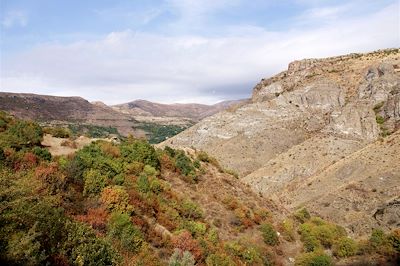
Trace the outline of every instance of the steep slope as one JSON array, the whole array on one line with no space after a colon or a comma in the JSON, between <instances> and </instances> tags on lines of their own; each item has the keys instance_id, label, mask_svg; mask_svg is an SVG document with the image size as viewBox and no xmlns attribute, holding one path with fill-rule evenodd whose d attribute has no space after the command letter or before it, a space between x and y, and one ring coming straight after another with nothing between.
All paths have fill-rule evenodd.
<instances>
[{"instance_id":1,"label":"steep slope","mask_svg":"<svg viewBox=\"0 0 400 266\"><path fill-rule=\"evenodd\" d=\"M355 234L361 235L377 224L373 215L385 202L391 206L389 218L382 218L379 225L388 229L399 225L393 222L393 217L398 220L399 206L393 197L399 190L399 170L396 165L400 152L397 145L390 146L387 141L374 143L380 138L392 133L391 139L396 143L400 124L400 49L388 49L365 54L354 54L323 59L307 59L290 63L287 70L271 78L262 80L253 90L252 102L229 111L225 111L205 119L193 127L166 141L163 145L180 146L190 146L207 151L220 160L224 167L233 169L255 190L293 210L304 205L317 214L343 224ZM353 192L345 187L355 182L357 187L363 181L363 190L370 191L377 189L379 193L379 200L355 203L358 199L349 199L342 211L351 210L353 205L362 206L347 216L340 212L326 207L330 203L346 199ZM365 164L357 154L365 148L367 153L381 158L384 164L367 164L362 171L354 169ZM374 188L375 184L364 180L367 176L377 176L386 172L390 178L382 189ZM350 170L329 173L344 161ZM359 222L354 222L355 217L364 219ZM379 153L371 153L375 148Z\"/></svg>"},{"instance_id":2,"label":"steep slope","mask_svg":"<svg viewBox=\"0 0 400 266\"><path fill-rule=\"evenodd\" d=\"M20 118L37 120L42 122L81 123L104 126L116 127L121 134L126 135L130 133L135 134L139 134L131 128L137 123L134 119L124 114L122 114L105 105L93 104L82 98L78 97L63 97L42 95L18 93L10 93L0 92L0 110L8 112Z\"/></svg>"}]
</instances>

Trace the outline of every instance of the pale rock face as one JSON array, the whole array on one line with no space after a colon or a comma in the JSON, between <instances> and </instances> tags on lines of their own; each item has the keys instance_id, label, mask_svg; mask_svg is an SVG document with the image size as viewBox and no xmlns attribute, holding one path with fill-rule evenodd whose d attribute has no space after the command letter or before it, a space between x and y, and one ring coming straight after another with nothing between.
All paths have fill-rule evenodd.
<instances>
[{"instance_id":1,"label":"pale rock face","mask_svg":"<svg viewBox=\"0 0 400 266\"><path fill-rule=\"evenodd\" d=\"M354 54L324 59L309 59L297 61L289 64L288 70L268 79L263 79L254 88L251 102L234 110L218 113L201 121L189 129L168 140L161 145L169 145L177 147L193 147L206 151L220 160L223 167L237 171L244 182L257 192L276 201L278 205L293 211L299 206L304 206L310 209L312 213L345 225L349 232L358 235L365 233L365 229L378 225L387 228L393 228L388 224L399 211L399 205L393 204L386 208L388 214L372 216L380 207L391 201L399 190L400 174L398 163L400 136L397 130L400 126L400 49L373 52L369 54ZM378 140L384 131L391 133L387 140ZM380 182L381 175L385 175L387 182ZM385 122L377 123L378 114ZM370 201L364 195L370 196L374 199Z\"/></svg>"},{"instance_id":2,"label":"pale rock face","mask_svg":"<svg viewBox=\"0 0 400 266\"><path fill-rule=\"evenodd\" d=\"M353 138L370 141L375 140L379 135L379 130L376 121L375 117L375 113L372 111L371 106L368 102L355 102L347 105L342 109L332 113L331 116L331 123L323 131L327 133L332 133L340 136Z\"/></svg>"},{"instance_id":3,"label":"pale rock face","mask_svg":"<svg viewBox=\"0 0 400 266\"><path fill-rule=\"evenodd\" d=\"M270 100L276 97L281 93L284 91L282 85L279 83L281 82L276 82L262 88L259 92L258 95L258 97L266 100Z\"/></svg>"},{"instance_id":4,"label":"pale rock face","mask_svg":"<svg viewBox=\"0 0 400 266\"><path fill-rule=\"evenodd\" d=\"M293 105L302 109L320 109L320 111L330 111L337 107L341 107L345 104L344 94L337 84L331 81L327 80L322 80L315 82L308 85L303 88L287 93L285 93L276 98L276 102L278 106L282 106Z\"/></svg>"}]
</instances>

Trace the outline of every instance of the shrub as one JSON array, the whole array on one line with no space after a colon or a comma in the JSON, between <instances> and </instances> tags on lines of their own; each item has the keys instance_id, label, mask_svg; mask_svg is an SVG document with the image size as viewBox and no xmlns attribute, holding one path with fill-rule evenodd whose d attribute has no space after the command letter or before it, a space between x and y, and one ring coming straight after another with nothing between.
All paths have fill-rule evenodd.
<instances>
[{"instance_id":1,"label":"shrub","mask_svg":"<svg viewBox=\"0 0 400 266\"><path fill-rule=\"evenodd\" d=\"M176 151L170 147L169 146L165 146L164 150L168 155L169 156L172 158L174 158L176 154Z\"/></svg>"},{"instance_id":2,"label":"shrub","mask_svg":"<svg viewBox=\"0 0 400 266\"><path fill-rule=\"evenodd\" d=\"M237 257L243 261L244 261L247 266L247 264L254 265L268 265L268 261L266 256L263 256L259 250L253 245L249 243L242 243L238 241L234 241L230 242L225 243L225 250L230 254Z\"/></svg>"},{"instance_id":3,"label":"shrub","mask_svg":"<svg viewBox=\"0 0 400 266\"><path fill-rule=\"evenodd\" d=\"M106 141L100 141L99 144L101 149L103 153L110 156L114 158L119 158L121 154L119 147L118 147L114 144L110 142Z\"/></svg>"},{"instance_id":4,"label":"shrub","mask_svg":"<svg viewBox=\"0 0 400 266\"><path fill-rule=\"evenodd\" d=\"M62 138L68 138L72 136L72 133L70 129L61 127L47 127L43 129L44 133L52 135L53 137Z\"/></svg>"},{"instance_id":5,"label":"shrub","mask_svg":"<svg viewBox=\"0 0 400 266\"><path fill-rule=\"evenodd\" d=\"M296 215L294 215L300 223L304 223L305 222L311 218L311 216L307 210L308 209L303 208L301 209L294 214Z\"/></svg>"},{"instance_id":6,"label":"shrub","mask_svg":"<svg viewBox=\"0 0 400 266\"><path fill-rule=\"evenodd\" d=\"M34 150L32 150L35 155L42 159L47 161L51 161L52 157L50 152L47 149L38 147L37 146L32 149Z\"/></svg>"},{"instance_id":7,"label":"shrub","mask_svg":"<svg viewBox=\"0 0 400 266\"><path fill-rule=\"evenodd\" d=\"M150 189L153 193L158 194L159 194L164 191L164 187L162 183L158 179L154 178L153 178L150 183Z\"/></svg>"},{"instance_id":8,"label":"shrub","mask_svg":"<svg viewBox=\"0 0 400 266\"><path fill-rule=\"evenodd\" d=\"M194 266L195 264L195 260L193 255L188 251L184 251L177 249L175 249L169 260L169 266Z\"/></svg>"},{"instance_id":9,"label":"shrub","mask_svg":"<svg viewBox=\"0 0 400 266\"><path fill-rule=\"evenodd\" d=\"M301 238L307 251L314 251L322 245L327 248L329 248L339 239L346 236L346 231L341 227L337 225L330 223L326 222L320 218L316 217L312 217L309 221L304 223L300 225L299 230L300 235L301 233Z\"/></svg>"},{"instance_id":10,"label":"shrub","mask_svg":"<svg viewBox=\"0 0 400 266\"><path fill-rule=\"evenodd\" d=\"M158 175L158 171L153 167L149 165L145 165L143 169L143 174L144 174L149 177L156 177L154 176Z\"/></svg>"},{"instance_id":11,"label":"shrub","mask_svg":"<svg viewBox=\"0 0 400 266\"><path fill-rule=\"evenodd\" d=\"M382 116L378 115L376 115L376 122L380 125L382 125L385 121L385 120Z\"/></svg>"},{"instance_id":12,"label":"shrub","mask_svg":"<svg viewBox=\"0 0 400 266\"><path fill-rule=\"evenodd\" d=\"M380 229L373 229L369 240L372 245L376 248L380 247L378 246L383 246L387 240L384 231Z\"/></svg>"},{"instance_id":13,"label":"shrub","mask_svg":"<svg viewBox=\"0 0 400 266\"><path fill-rule=\"evenodd\" d=\"M37 178L44 182L45 185L51 194L55 194L66 189L66 179L64 175L59 171L58 166L56 163L51 163L49 164L45 164L41 165L35 169L35 174L36 178Z\"/></svg>"},{"instance_id":14,"label":"shrub","mask_svg":"<svg viewBox=\"0 0 400 266\"><path fill-rule=\"evenodd\" d=\"M185 217L189 219L199 219L203 217L203 212L199 205L198 206L195 202L188 200L184 200L181 205L181 214Z\"/></svg>"},{"instance_id":15,"label":"shrub","mask_svg":"<svg viewBox=\"0 0 400 266\"><path fill-rule=\"evenodd\" d=\"M140 191L142 193L146 193L150 192L151 189L150 184L148 177L144 174L140 174L140 175L136 182L138 191Z\"/></svg>"},{"instance_id":16,"label":"shrub","mask_svg":"<svg viewBox=\"0 0 400 266\"><path fill-rule=\"evenodd\" d=\"M143 163L139 162L131 162L133 163L126 164L124 168L125 173L128 174L132 174L137 176L138 175L143 171L144 165Z\"/></svg>"},{"instance_id":17,"label":"shrub","mask_svg":"<svg viewBox=\"0 0 400 266\"><path fill-rule=\"evenodd\" d=\"M263 223L260 227L260 230L262 234L264 242L268 245L274 246L274 245L278 244L279 241L278 236L272 225L267 223Z\"/></svg>"},{"instance_id":18,"label":"shrub","mask_svg":"<svg viewBox=\"0 0 400 266\"><path fill-rule=\"evenodd\" d=\"M306 252L310 252L315 251L321 248L321 245L317 238L313 235L307 234L301 236L301 241L303 242L304 248Z\"/></svg>"},{"instance_id":19,"label":"shrub","mask_svg":"<svg viewBox=\"0 0 400 266\"><path fill-rule=\"evenodd\" d=\"M224 172L235 177L237 179L239 179L239 174L233 170L231 169L225 169Z\"/></svg>"},{"instance_id":20,"label":"shrub","mask_svg":"<svg viewBox=\"0 0 400 266\"><path fill-rule=\"evenodd\" d=\"M118 255L113 249L109 243L102 239L97 238L93 230L85 225L75 222L67 222L64 230L68 233L66 241L63 244L64 253L69 257L69 263L76 265L88 265L92 266L99 265L117 265L121 258Z\"/></svg>"},{"instance_id":21,"label":"shrub","mask_svg":"<svg viewBox=\"0 0 400 266\"><path fill-rule=\"evenodd\" d=\"M206 260L206 265L209 266L228 266L235 265L234 261L227 255L223 254L212 254L208 256Z\"/></svg>"},{"instance_id":22,"label":"shrub","mask_svg":"<svg viewBox=\"0 0 400 266\"><path fill-rule=\"evenodd\" d=\"M176 160L175 165L180 171L183 175L187 176L195 170L189 157L185 155L186 154L182 151L178 151L180 152L176 155Z\"/></svg>"},{"instance_id":23,"label":"shrub","mask_svg":"<svg viewBox=\"0 0 400 266\"><path fill-rule=\"evenodd\" d=\"M127 192L123 187L119 186L111 186L104 188L101 194L101 201L104 203L108 210L112 211L125 212L130 213L133 211L133 207L129 204L129 196Z\"/></svg>"},{"instance_id":24,"label":"shrub","mask_svg":"<svg viewBox=\"0 0 400 266\"><path fill-rule=\"evenodd\" d=\"M113 180L112 180L114 185L118 185L121 186L123 185L125 181L125 177L124 174L116 174L118 175L114 176Z\"/></svg>"},{"instance_id":25,"label":"shrub","mask_svg":"<svg viewBox=\"0 0 400 266\"><path fill-rule=\"evenodd\" d=\"M334 244L333 249L334 254L339 257L347 257L351 256L356 255L358 248L357 244L353 239L346 237L342 237Z\"/></svg>"},{"instance_id":26,"label":"shrub","mask_svg":"<svg viewBox=\"0 0 400 266\"><path fill-rule=\"evenodd\" d=\"M285 240L289 241L293 241L295 240L294 231L294 224L292 220L284 220L282 223L282 234Z\"/></svg>"},{"instance_id":27,"label":"shrub","mask_svg":"<svg viewBox=\"0 0 400 266\"><path fill-rule=\"evenodd\" d=\"M121 152L121 156L129 163L136 162L140 162L153 167L158 170L160 165L155 149L150 144L145 141L141 140L129 140L120 146Z\"/></svg>"},{"instance_id":28,"label":"shrub","mask_svg":"<svg viewBox=\"0 0 400 266\"><path fill-rule=\"evenodd\" d=\"M198 260L202 257L202 252L200 247L198 243L192 236L189 231L184 231L177 235L172 237L172 244L174 247L183 251L187 251L191 253L197 261Z\"/></svg>"},{"instance_id":29,"label":"shrub","mask_svg":"<svg viewBox=\"0 0 400 266\"><path fill-rule=\"evenodd\" d=\"M388 237L389 242L396 252L400 253L400 229L395 229Z\"/></svg>"},{"instance_id":30,"label":"shrub","mask_svg":"<svg viewBox=\"0 0 400 266\"><path fill-rule=\"evenodd\" d=\"M124 213L113 213L108 224L108 232L109 236L119 240L123 247L133 252L138 252L143 244L143 238L140 231L133 225L128 214Z\"/></svg>"},{"instance_id":31,"label":"shrub","mask_svg":"<svg viewBox=\"0 0 400 266\"><path fill-rule=\"evenodd\" d=\"M296 266L329 266L333 265L332 258L321 251L317 251L317 252L306 253L301 255L296 258L295 263Z\"/></svg>"},{"instance_id":32,"label":"shrub","mask_svg":"<svg viewBox=\"0 0 400 266\"><path fill-rule=\"evenodd\" d=\"M191 233L193 237L197 238L201 236L204 236L207 230L207 227L205 223L193 221L185 221L182 226L182 229L186 229Z\"/></svg>"},{"instance_id":33,"label":"shrub","mask_svg":"<svg viewBox=\"0 0 400 266\"><path fill-rule=\"evenodd\" d=\"M100 171L95 169L89 169L84 172L84 189L83 194L87 196L94 195L98 195L106 185L107 177L102 175Z\"/></svg>"},{"instance_id":34,"label":"shrub","mask_svg":"<svg viewBox=\"0 0 400 266\"><path fill-rule=\"evenodd\" d=\"M15 120L17 121L10 122L7 127L6 131L3 132L0 138L0 146L5 147L10 147L14 148L18 150L25 147L30 147L39 146L42 140L43 134L42 129L37 123L19 120Z\"/></svg>"}]
</instances>

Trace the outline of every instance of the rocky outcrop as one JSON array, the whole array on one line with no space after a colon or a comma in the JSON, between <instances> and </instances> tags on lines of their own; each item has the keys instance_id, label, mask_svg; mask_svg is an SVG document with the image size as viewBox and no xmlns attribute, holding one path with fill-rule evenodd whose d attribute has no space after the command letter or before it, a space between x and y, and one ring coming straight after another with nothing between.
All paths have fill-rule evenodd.
<instances>
[{"instance_id":1,"label":"rocky outcrop","mask_svg":"<svg viewBox=\"0 0 400 266\"><path fill-rule=\"evenodd\" d=\"M163 145L194 147L208 152L219 159L224 167L237 171L245 182L251 186L254 190L292 210L301 205L308 207L316 214L347 226L349 231L359 235L379 223L373 216L374 212L393 198L399 188L399 171L395 158L400 152L398 148L399 136L399 117L400 49L389 49L366 54L354 54L323 59L309 59L296 61L289 64L288 70L268 79L263 79L253 89L252 102L241 106L235 110L222 112L207 118L184 132L166 141ZM387 173L388 183L381 187L379 196L370 202L359 191L373 191L375 183L367 181L368 176L379 178L382 173ZM398 205L393 204L384 211L386 216L375 215L384 228L393 228L388 224L398 212ZM378 139L392 133L389 139L381 143ZM377 163L365 159L371 154ZM362 221L355 222L356 217Z\"/></svg>"}]
</instances>

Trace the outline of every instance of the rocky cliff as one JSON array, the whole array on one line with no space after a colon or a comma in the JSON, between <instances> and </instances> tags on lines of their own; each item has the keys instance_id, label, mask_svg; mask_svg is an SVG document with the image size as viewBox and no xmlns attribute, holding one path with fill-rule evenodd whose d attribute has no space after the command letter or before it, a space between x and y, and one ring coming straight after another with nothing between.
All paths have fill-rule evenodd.
<instances>
[{"instance_id":1,"label":"rocky cliff","mask_svg":"<svg viewBox=\"0 0 400 266\"><path fill-rule=\"evenodd\" d=\"M365 54L354 54L322 59L306 59L290 63L288 69L271 78L261 80L253 90L252 101L233 110L222 112L207 118L191 128L165 142L165 145L180 146L191 146L208 152L219 159L225 167L237 171L245 182L251 185L254 190L293 210L300 206L309 207L314 213L346 225L350 232L361 236L367 229L378 225L388 228L399 227L400 216L399 199L400 170L398 166L400 150L398 129L400 125L400 49L388 49ZM380 182L381 178L387 182ZM374 200L367 200L371 196Z\"/></svg>"}]
</instances>

